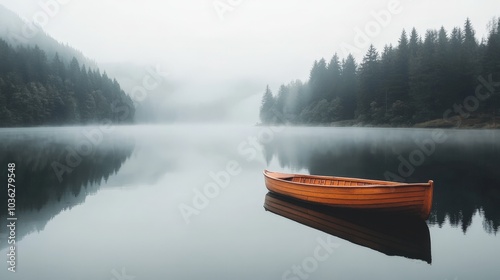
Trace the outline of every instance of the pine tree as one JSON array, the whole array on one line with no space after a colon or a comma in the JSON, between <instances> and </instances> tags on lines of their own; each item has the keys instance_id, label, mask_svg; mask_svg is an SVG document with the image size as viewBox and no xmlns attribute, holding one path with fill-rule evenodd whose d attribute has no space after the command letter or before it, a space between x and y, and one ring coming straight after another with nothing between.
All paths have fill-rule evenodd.
<instances>
[{"instance_id":1,"label":"pine tree","mask_svg":"<svg viewBox=\"0 0 500 280\"><path fill-rule=\"evenodd\" d=\"M295 123L299 122L298 117L308 101L304 98L306 97L304 93L305 92L303 83L299 80L295 80L297 81L293 81L286 86L286 97L284 102L283 111L283 116L285 120L291 123Z\"/></svg>"},{"instance_id":2,"label":"pine tree","mask_svg":"<svg viewBox=\"0 0 500 280\"><path fill-rule=\"evenodd\" d=\"M412 67L410 75L410 93L415 110L414 121L416 122L420 122L438 117L438 113L435 109L436 92L438 76L435 60L436 56L436 52L437 32L434 30L427 30L422 47L416 56L415 63Z\"/></svg>"},{"instance_id":3,"label":"pine tree","mask_svg":"<svg viewBox=\"0 0 500 280\"><path fill-rule=\"evenodd\" d=\"M272 111L276 117L280 116L282 118L275 119L275 122L279 122L282 123L286 117L284 113L285 111L284 109L288 98L289 96L289 91L287 86L283 85L281 85L279 89L277 97L275 99L274 105L272 109Z\"/></svg>"},{"instance_id":4,"label":"pine tree","mask_svg":"<svg viewBox=\"0 0 500 280\"><path fill-rule=\"evenodd\" d=\"M360 67L359 78L359 89L357 99L357 116L362 120L371 122L373 119L370 110L373 106L371 104L375 101L375 107L380 106L381 89L380 76L380 63L378 59L378 53L374 46L371 44L366 54Z\"/></svg>"},{"instance_id":5,"label":"pine tree","mask_svg":"<svg viewBox=\"0 0 500 280\"><path fill-rule=\"evenodd\" d=\"M461 74L459 83L461 88L460 89L459 94L461 101L469 96L474 95L474 92L477 82L476 76L480 74L480 67L478 53L478 45L475 36L475 32L468 17L464 25L464 37L461 49L461 61L460 66Z\"/></svg>"},{"instance_id":6,"label":"pine tree","mask_svg":"<svg viewBox=\"0 0 500 280\"><path fill-rule=\"evenodd\" d=\"M339 59L337 55L338 54L335 54L330 61L327 67L327 73L328 77L326 78L328 81L328 90L327 88L328 93L326 97L327 100L332 100L338 97L340 93L339 90L341 79L341 67Z\"/></svg>"},{"instance_id":7,"label":"pine tree","mask_svg":"<svg viewBox=\"0 0 500 280\"><path fill-rule=\"evenodd\" d=\"M311 97L311 102L316 102L324 98L326 99L328 96L329 83L327 67L325 59L321 58L319 61L315 61L310 73L309 85L311 92L310 91Z\"/></svg>"},{"instance_id":8,"label":"pine tree","mask_svg":"<svg viewBox=\"0 0 500 280\"><path fill-rule=\"evenodd\" d=\"M490 88L483 88L480 93L489 95L487 101L482 103L482 106L486 112L497 116L500 115L500 91L498 88L498 83L500 80L500 18L492 19L492 23L491 25L487 43L482 61L483 68L482 77L489 82L491 76L491 82L497 85L490 85Z\"/></svg>"},{"instance_id":9,"label":"pine tree","mask_svg":"<svg viewBox=\"0 0 500 280\"><path fill-rule=\"evenodd\" d=\"M406 33L404 29L399 40L395 62L395 67L396 77L394 90L394 94L391 96L390 101L391 104L397 100L402 100L400 101L406 102L408 98L409 84L409 71L410 51L410 47L409 42Z\"/></svg>"},{"instance_id":10,"label":"pine tree","mask_svg":"<svg viewBox=\"0 0 500 280\"><path fill-rule=\"evenodd\" d=\"M420 38L415 28L412 28L412 29L408 45L409 53L410 57L416 57L419 47L419 46L421 43Z\"/></svg>"},{"instance_id":11,"label":"pine tree","mask_svg":"<svg viewBox=\"0 0 500 280\"><path fill-rule=\"evenodd\" d=\"M270 89L269 90L269 85L268 85L262 99L260 110L260 119L263 124L272 124L274 120L274 115L272 109L274 108L275 102L274 98Z\"/></svg>"},{"instance_id":12,"label":"pine tree","mask_svg":"<svg viewBox=\"0 0 500 280\"><path fill-rule=\"evenodd\" d=\"M342 65L342 69L340 91L341 104L343 109L343 113L341 115L341 119L354 119L356 110L356 97L358 89L357 65L353 56L349 54L346 60L343 61Z\"/></svg>"}]
</instances>

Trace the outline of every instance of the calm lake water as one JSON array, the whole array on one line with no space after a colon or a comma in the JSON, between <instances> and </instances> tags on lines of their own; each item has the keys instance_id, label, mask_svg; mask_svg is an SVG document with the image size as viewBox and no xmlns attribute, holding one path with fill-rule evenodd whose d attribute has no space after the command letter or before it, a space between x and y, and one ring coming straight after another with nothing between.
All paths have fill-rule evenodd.
<instances>
[{"instance_id":1,"label":"calm lake water","mask_svg":"<svg viewBox=\"0 0 500 280\"><path fill-rule=\"evenodd\" d=\"M500 137L500 131L480 130L445 130L350 128L278 128L220 125L174 125L170 126L137 126L102 129L97 127L0 129L0 181L4 188L0 196L1 217L0 252L4 260L0 266L0 279L106 279L126 280L173 279L494 279L500 279ZM265 168L276 171L422 182L433 179L435 183L433 210L428 222L363 215L315 208L267 194L262 173ZM16 163L16 274L8 271L7 195L7 165L10 161ZM300 220L297 213L306 213Z\"/></svg>"}]
</instances>

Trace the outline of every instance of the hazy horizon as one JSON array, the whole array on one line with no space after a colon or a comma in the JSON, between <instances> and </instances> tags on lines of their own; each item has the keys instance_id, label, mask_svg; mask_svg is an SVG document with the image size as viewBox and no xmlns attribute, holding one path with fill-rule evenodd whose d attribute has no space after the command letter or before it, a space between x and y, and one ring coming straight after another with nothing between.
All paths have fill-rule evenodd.
<instances>
[{"instance_id":1,"label":"hazy horizon","mask_svg":"<svg viewBox=\"0 0 500 280\"><path fill-rule=\"evenodd\" d=\"M147 0L142 2L109 0L105 1L44 0L40 1L13 1L0 0L0 4L13 11L28 21L38 21L46 32L57 40L82 51L84 55L102 65L122 64L127 63L148 66L158 66L169 73L168 80L176 86L168 95L181 104L193 105L191 110L213 106L221 117L229 120L253 123L258 122L258 113L256 109L268 83L275 94L279 85L298 79L306 81L314 61L323 57L328 61L336 52L342 60L350 50L359 63L371 43L381 52L385 44L396 44L403 28L409 33L414 26L422 37L427 29L437 29L443 26L449 33L454 26L462 27L466 18L470 18L479 41L487 35L487 23L495 16L496 1L483 1L480 5L474 1L442 1L438 3L429 1L363 1L337 2L320 0L308 1L274 1L270 3L262 1L163 1ZM360 29L369 39L360 44Z\"/></svg>"}]
</instances>

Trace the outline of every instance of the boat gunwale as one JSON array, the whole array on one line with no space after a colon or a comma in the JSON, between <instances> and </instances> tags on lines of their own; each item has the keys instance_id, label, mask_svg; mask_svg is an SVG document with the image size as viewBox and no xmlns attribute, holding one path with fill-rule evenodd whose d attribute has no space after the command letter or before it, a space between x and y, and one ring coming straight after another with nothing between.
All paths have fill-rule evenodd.
<instances>
[{"instance_id":1,"label":"boat gunwale","mask_svg":"<svg viewBox=\"0 0 500 280\"><path fill-rule=\"evenodd\" d=\"M332 188L346 189L344 188L355 189L378 188L411 187L430 187L434 181L430 180L426 183L410 183L396 182L376 180L367 179L363 179L344 177L331 176L315 175L305 175L307 174L297 176L297 174L291 174L275 172L264 170L264 176L269 179L283 182L289 184L300 186L306 186L327 188L331 189ZM301 177L332 180L338 179L341 180L356 182L369 183L366 185L349 186L333 185L326 185L307 183L295 182L291 180L284 180L286 179L271 176L270 174L276 174L287 175L283 178L290 178ZM386 184L376 184L378 183L388 183ZM372 182L375 184L368 184Z\"/></svg>"}]
</instances>

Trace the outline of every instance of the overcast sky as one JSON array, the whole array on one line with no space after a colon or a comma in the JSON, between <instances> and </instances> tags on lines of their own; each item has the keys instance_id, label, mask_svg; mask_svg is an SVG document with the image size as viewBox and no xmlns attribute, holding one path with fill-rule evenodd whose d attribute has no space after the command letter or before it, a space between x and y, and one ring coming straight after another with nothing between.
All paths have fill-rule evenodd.
<instances>
[{"instance_id":1,"label":"overcast sky","mask_svg":"<svg viewBox=\"0 0 500 280\"><path fill-rule=\"evenodd\" d=\"M429 28L436 29L443 25L449 32L453 26L462 26L468 16L471 20L479 38L485 37L487 24L500 10L499 0L470 1L364 0L339 1L327 0L144 0L0 0L2 4L30 21L49 19L42 24L46 32L61 42L68 43L99 63L120 62L130 62L152 65L160 65L176 79L191 84L184 90L191 91L207 90L202 96L210 96L208 88L213 88L222 83L232 83L241 81L253 81L260 97L267 83L276 91L279 85L295 79L306 80L314 60L324 57L329 60L336 51L342 59L346 55L345 49L350 49L358 60L363 56L369 43L373 43L379 50L387 43L396 44L403 28L409 32L415 26L421 35ZM43 3L58 3L51 11L44 11ZM361 30L369 41L363 41L357 30ZM184 91L184 96L197 93ZM231 94L230 92L223 92L218 95Z\"/></svg>"}]
</instances>

